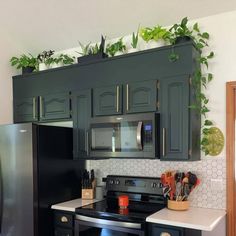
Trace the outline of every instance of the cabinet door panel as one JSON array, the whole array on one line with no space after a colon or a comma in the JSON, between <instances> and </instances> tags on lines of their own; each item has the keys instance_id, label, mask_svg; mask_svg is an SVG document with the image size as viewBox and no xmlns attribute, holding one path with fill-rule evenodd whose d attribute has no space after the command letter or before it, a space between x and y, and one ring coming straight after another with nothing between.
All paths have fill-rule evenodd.
<instances>
[{"instance_id":1,"label":"cabinet door panel","mask_svg":"<svg viewBox=\"0 0 236 236\"><path fill-rule=\"evenodd\" d=\"M146 81L126 84L126 92L125 101L126 113L147 112L156 111L157 107L157 83L156 79L151 81Z\"/></svg>"},{"instance_id":2,"label":"cabinet door panel","mask_svg":"<svg viewBox=\"0 0 236 236\"><path fill-rule=\"evenodd\" d=\"M161 119L162 135L161 142L161 149L162 147L161 157L164 161L165 159L176 160L184 160L188 159L189 127L189 81L188 76L176 76L178 77L163 78L161 81L161 85L160 89L161 93L161 105L160 103Z\"/></svg>"},{"instance_id":3,"label":"cabinet door panel","mask_svg":"<svg viewBox=\"0 0 236 236\"><path fill-rule=\"evenodd\" d=\"M14 123L23 122L30 122L37 121L38 119L38 97L30 97L32 98L28 98L18 99L14 100Z\"/></svg>"},{"instance_id":4,"label":"cabinet door panel","mask_svg":"<svg viewBox=\"0 0 236 236\"><path fill-rule=\"evenodd\" d=\"M40 120L44 121L49 120L68 119L70 118L70 100L69 93L61 93L57 94L54 94L41 96L39 97L40 107Z\"/></svg>"},{"instance_id":5,"label":"cabinet door panel","mask_svg":"<svg viewBox=\"0 0 236 236\"><path fill-rule=\"evenodd\" d=\"M118 85L114 86L112 86L99 88L95 88L93 91L93 114L94 116L113 115L120 114L122 113L122 109L121 105L122 101L122 86Z\"/></svg>"},{"instance_id":6,"label":"cabinet door panel","mask_svg":"<svg viewBox=\"0 0 236 236\"><path fill-rule=\"evenodd\" d=\"M182 231L181 229L172 229L174 228L163 227L153 226L152 233L151 235L154 236L183 236Z\"/></svg>"},{"instance_id":7,"label":"cabinet door panel","mask_svg":"<svg viewBox=\"0 0 236 236\"><path fill-rule=\"evenodd\" d=\"M72 108L73 112L72 116L73 122L73 148L74 158L84 158L88 157L89 153L88 154L89 148L89 139L88 135L89 125L89 120L91 116L91 92L90 90L86 90L84 91L77 91L72 93Z\"/></svg>"}]
</instances>

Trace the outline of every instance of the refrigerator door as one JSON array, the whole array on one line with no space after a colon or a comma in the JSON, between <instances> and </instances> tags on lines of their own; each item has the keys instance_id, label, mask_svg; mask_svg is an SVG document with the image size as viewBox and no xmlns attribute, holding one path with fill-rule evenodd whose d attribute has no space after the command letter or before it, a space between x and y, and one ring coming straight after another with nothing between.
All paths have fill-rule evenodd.
<instances>
[{"instance_id":1,"label":"refrigerator door","mask_svg":"<svg viewBox=\"0 0 236 236\"><path fill-rule=\"evenodd\" d=\"M34 230L33 225L34 220L33 209L33 172L32 128L32 124L15 124L13 125L8 125L0 126L0 188L1 192L0 194L1 198L0 207L0 216L1 236L30 236L34 235Z\"/></svg>"}]
</instances>

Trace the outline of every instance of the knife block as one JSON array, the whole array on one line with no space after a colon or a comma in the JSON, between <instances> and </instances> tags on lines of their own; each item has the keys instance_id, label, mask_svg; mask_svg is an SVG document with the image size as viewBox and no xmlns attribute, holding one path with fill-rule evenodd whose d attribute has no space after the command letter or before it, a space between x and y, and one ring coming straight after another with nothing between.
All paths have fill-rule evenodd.
<instances>
[{"instance_id":1,"label":"knife block","mask_svg":"<svg viewBox=\"0 0 236 236\"><path fill-rule=\"evenodd\" d=\"M95 198L95 191L96 183L95 179L92 183L92 188L90 189L82 189L82 194L81 192L82 199L91 200Z\"/></svg>"}]
</instances>

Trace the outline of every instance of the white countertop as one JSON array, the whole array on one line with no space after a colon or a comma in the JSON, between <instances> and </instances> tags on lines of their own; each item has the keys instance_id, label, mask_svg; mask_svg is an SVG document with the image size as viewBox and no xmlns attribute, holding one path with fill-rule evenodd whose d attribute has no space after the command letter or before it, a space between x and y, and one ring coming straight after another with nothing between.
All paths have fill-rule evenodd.
<instances>
[{"instance_id":1,"label":"white countertop","mask_svg":"<svg viewBox=\"0 0 236 236\"><path fill-rule=\"evenodd\" d=\"M159 211L147 217L146 221L152 223L162 224L180 227L190 228L193 229L207 231L212 231L215 227L226 214L226 210L217 210L213 209L201 208L190 207L188 210L184 211L178 211L170 210L166 208Z\"/></svg>"},{"instance_id":2,"label":"white countertop","mask_svg":"<svg viewBox=\"0 0 236 236\"><path fill-rule=\"evenodd\" d=\"M94 203L102 200L92 199L94 200L86 200L79 198L80 199L75 199L70 201L59 203L51 206L51 209L60 210L66 211L75 212L75 210L76 208L91 204L92 203Z\"/></svg>"}]
</instances>

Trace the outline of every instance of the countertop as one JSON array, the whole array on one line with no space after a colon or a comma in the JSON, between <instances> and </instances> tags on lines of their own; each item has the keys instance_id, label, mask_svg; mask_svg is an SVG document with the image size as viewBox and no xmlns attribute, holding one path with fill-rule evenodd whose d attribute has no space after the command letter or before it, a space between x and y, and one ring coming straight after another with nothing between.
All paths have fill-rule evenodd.
<instances>
[{"instance_id":1,"label":"countertop","mask_svg":"<svg viewBox=\"0 0 236 236\"><path fill-rule=\"evenodd\" d=\"M161 224L187 228L206 231L212 231L215 227L221 220L226 214L226 210L221 210L202 208L191 207L186 211L175 211L165 208L149 216L146 220L147 222ZM100 201L96 199L91 200L75 199L70 201L59 203L51 206L52 209L59 210L74 212L76 208Z\"/></svg>"},{"instance_id":2,"label":"countertop","mask_svg":"<svg viewBox=\"0 0 236 236\"><path fill-rule=\"evenodd\" d=\"M94 203L102 200L92 199L94 200L86 200L79 198L81 199L76 199L69 201L64 202L56 204L51 206L51 209L60 210L66 211L75 212L75 210L76 208L91 204L92 203Z\"/></svg>"},{"instance_id":3,"label":"countertop","mask_svg":"<svg viewBox=\"0 0 236 236\"><path fill-rule=\"evenodd\" d=\"M165 208L147 217L146 221L152 223L162 224L174 226L187 228L206 231L212 231L215 227L221 220L226 215L226 211L225 210L221 210L202 208L191 207L186 211L175 211Z\"/></svg>"}]
</instances>

